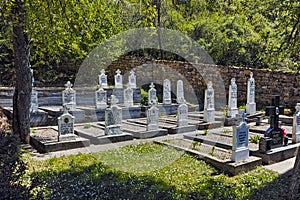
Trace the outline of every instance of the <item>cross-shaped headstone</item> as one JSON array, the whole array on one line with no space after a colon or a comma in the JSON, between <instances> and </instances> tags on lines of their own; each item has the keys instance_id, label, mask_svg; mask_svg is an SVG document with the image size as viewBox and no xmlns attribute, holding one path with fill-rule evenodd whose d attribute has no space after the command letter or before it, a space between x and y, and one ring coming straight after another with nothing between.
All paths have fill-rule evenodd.
<instances>
[{"instance_id":1,"label":"cross-shaped headstone","mask_svg":"<svg viewBox=\"0 0 300 200\"><path fill-rule=\"evenodd\" d=\"M246 122L247 114L244 112L242 112L241 116L242 122Z\"/></svg>"},{"instance_id":2,"label":"cross-shaped headstone","mask_svg":"<svg viewBox=\"0 0 300 200\"><path fill-rule=\"evenodd\" d=\"M111 95L111 106L116 105L119 101L116 97L115 95Z\"/></svg>"},{"instance_id":3,"label":"cross-shaped headstone","mask_svg":"<svg viewBox=\"0 0 300 200\"><path fill-rule=\"evenodd\" d=\"M103 68L101 71L101 74L105 74L105 70Z\"/></svg>"},{"instance_id":4,"label":"cross-shaped headstone","mask_svg":"<svg viewBox=\"0 0 300 200\"><path fill-rule=\"evenodd\" d=\"M71 89L72 85L73 86L69 80L66 85L65 83L65 86L68 88L66 89Z\"/></svg>"},{"instance_id":5,"label":"cross-shaped headstone","mask_svg":"<svg viewBox=\"0 0 300 200\"><path fill-rule=\"evenodd\" d=\"M121 72L118 68L116 72L118 76L119 75L120 75Z\"/></svg>"},{"instance_id":6,"label":"cross-shaped headstone","mask_svg":"<svg viewBox=\"0 0 300 200\"><path fill-rule=\"evenodd\" d=\"M150 87L151 88L155 88L155 84L154 86L153 82L151 82Z\"/></svg>"},{"instance_id":7,"label":"cross-shaped headstone","mask_svg":"<svg viewBox=\"0 0 300 200\"><path fill-rule=\"evenodd\" d=\"M278 95L274 95L274 99L273 97L271 106L267 106L266 109L266 115L269 116L270 116L270 128L274 128L272 129L277 130L279 129L279 115L284 113L284 106L280 106L279 104L280 96Z\"/></svg>"},{"instance_id":8,"label":"cross-shaped headstone","mask_svg":"<svg viewBox=\"0 0 300 200\"><path fill-rule=\"evenodd\" d=\"M130 76L134 76L135 74L135 73L132 69L130 72Z\"/></svg>"}]
</instances>

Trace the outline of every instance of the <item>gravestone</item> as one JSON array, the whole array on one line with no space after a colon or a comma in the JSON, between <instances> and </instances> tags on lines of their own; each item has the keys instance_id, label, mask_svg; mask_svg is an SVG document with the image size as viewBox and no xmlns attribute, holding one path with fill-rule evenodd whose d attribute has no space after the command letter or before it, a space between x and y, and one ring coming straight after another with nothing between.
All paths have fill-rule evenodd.
<instances>
[{"instance_id":1,"label":"gravestone","mask_svg":"<svg viewBox=\"0 0 300 200\"><path fill-rule=\"evenodd\" d=\"M114 95L111 95L111 103L110 107L105 110L105 135L115 135L122 134L121 123L122 125L122 109L117 106L118 100Z\"/></svg>"},{"instance_id":2,"label":"gravestone","mask_svg":"<svg viewBox=\"0 0 300 200\"><path fill-rule=\"evenodd\" d=\"M64 107L64 113L59 117L58 118L58 135L59 133L58 141L64 141L75 140L76 136L74 133L74 125L75 117L68 113L67 108L68 107Z\"/></svg>"},{"instance_id":3,"label":"gravestone","mask_svg":"<svg viewBox=\"0 0 300 200\"><path fill-rule=\"evenodd\" d=\"M65 86L67 87L62 93L63 107L67 107L65 108L71 111L75 111L76 109L76 94L75 90L71 89L72 85L70 81L69 80Z\"/></svg>"},{"instance_id":4,"label":"gravestone","mask_svg":"<svg viewBox=\"0 0 300 200\"><path fill-rule=\"evenodd\" d=\"M292 142L295 143L299 143L300 141L300 103L297 103L296 108L295 106L296 110L296 111L293 117L293 121L292 138Z\"/></svg>"},{"instance_id":5,"label":"gravestone","mask_svg":"<svg viewBox=\"0 0 300 200\"><path fill-rule=\"evenodd\" d=\"M255 96L255 81L253 77L253 73L251 71L250 76L250 77L248 81L247 94L247 101L246 108L247 114L252 115L256 113L256 109Z\"/></svg>"},{"instance_id":6,"label":"gravestone","mask_svg":"<svg viewBox=\"0 0 300 200\"><path fill-rule=\"evenodd\" d=\"M30 111L31 113L35 113L38 112L38 92L36 90L32 89L31 100L31 104Z\"/></svg>"},{"instance_id":7,"label":"gravestone","mask_svg":"<svg viewBox=\"0 0 300 200\"><path fill-rule=\"evenodd\" d=\"M124 103L125 107L132 107L134 105L133 102L133 89L129 87L125 89L124 92Z\"/></svg>"},{"instance_id":8,"label":"gravestone","mask_svg":"<svg viewBox=\"0 0 300 200\"><path fill-rule=\"evenodd\" d=\"M119 69L116 71L115 80L115 88L123 88L122 77L121 72Z\"/></svg>"},{"instance_id":9,"label":"gravestone","mask_svg":"<svg viewBox=\"0 0 300 200\"><path fill-rule=\"evenodd\" d=\"M106 73L105 75L105 70L103 69L102 68L101 73L99 76L99 84L101 88L108 88L107 77Z\"/></svg>"},{"instance_id":10,"label":"gravestone","mask_svg":"<svg viewBox=\"0 0 300 200\"><path fill-rule=\"evenodd\" d=\"M188 106L185 104L183 103L179 105L177 111L177 126L179 127L188 126Z\"/></svg>"},{"instance_id":11,"label":"gravestone","mask_svg":"<svg viewBox=\"0 0 300 200\"><path fill-rule=\"evenodd\" d=\"M272 98L272 102L271 106L267 106L266 109L266 116L269 116L270 118L270 128L267 129L264 135L266 137L268 137L272 139L271 148L280 147L283 145L283 131L279 126L279 115L284 113L284 107L279 105L280 98L279 95L275 95L273 99Z\"/></svg>"},{"instance_id":12,"label":"gravestone","mask_svg":"<svg viewBox=\"0 0 300 200\"><path fill-rule=\"evenodd\" d=\"M205 90L205 94L204 111L204 121L207 122L211 122L215 121L215 116L214 99L214 90L212 86L213 85L211 81L209 81L207 85L207 89Z\"/></svg>"},{"instance_id":13,"label":"gravestone","mask_svg":"<svg viewBox=\"0 0 300 200\"><path fill-rule=\"evenodd\" d=\"M185 102L184 93L183 82L182 80L178 80L177 83L177 100L176 100L178 104L186 103Z\"/></svg>"},{"instance_id":14,"label":"gravestone","mask_svg":"<svg viewBox=\"0 0 300 200\"><path fill-rule=\"evenodd\" d=\"M148 92L148 105L156 105L156 93L155 84L154 86L153 82L151 82L149 91Z\"/></svg>"},{"instance_id":15,"label":"gravestone","mask_svg":"<svg viewBox=\"0 0 300 200\"><path fill-rule=\"evenodd\" d=\"M147 131L158 130L159 128L158 124L159 118L159 109L153 104L150 109L147 110Z\"/></svg>"},{"instance_id":16,"label":"gravestone","mask_svg":"<svg viewBox=\"0 0 300 200\"><path fill-rule=\"evenodd\" d=\"M232 156L232 160L235 162L237 162L248 159L249 157L249 150L248 145L249 141L248 137L249 133L249 128L250 126L245 122L246 115L244 112L242 115L242 120L238 126L233 126L233 137Z\"/></svg>"},{"instance_id":17,"label":"gravestone","mask_svg":"<svg viewBox=\"0 0 300 200\"><path fill-rule=\"evenodd\" d=\"M107 107L107 95L105 90L101 87L96 91L96 109L106 109Z\"/></svg>"},{"instance_id":18,"label":"gravestone","mask_svg":"<svg viewBox=\"0 0 300 200\"><path fill-rule=\"evenodd\" d=\"M129 87L133 89L137 88L136 87L136 76L134 71L132 70L130 71L129 80Z\"/></svg>"},{"instance_id":19,"label":"gravestone","mask_svg":"<svg viewBox=\"0 0 300 200\"><path fill-rule=\"evenodd\" d=\"M234 118L235 118L238 113L237 102L237 86L235 80L236 82L235 78L232 78L231 81L231 85L229 87L229 93L228 110L228 116Z\"/></svg>"},{"instance_id":20,"label":"gravestone","mask_svg":"<svg viewBox=\"0 0 300 200\"><path fill-rule=\"evenodd\" d=\"M169 79L165 79L164 81L163 90L163 104L168 105L170 105L172 103L171 98L171 83Z\"/></svg>"}]
</instances>

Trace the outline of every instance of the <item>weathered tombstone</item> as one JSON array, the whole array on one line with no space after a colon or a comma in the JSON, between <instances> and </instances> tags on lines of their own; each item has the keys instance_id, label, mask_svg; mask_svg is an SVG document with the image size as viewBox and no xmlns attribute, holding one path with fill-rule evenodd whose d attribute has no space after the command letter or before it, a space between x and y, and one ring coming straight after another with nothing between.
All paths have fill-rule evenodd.
<instances>
[{"instance_id":1,"label":"weathered tombstone","mask_svg":"<svg viewBox=\"0 0 300 200\"><path fill-rule=\"evenodd\" d=\"M67 108L68 107L64 107L64 113L59 117L58 118L58 132L59 134L58 141L65 141L74 140L76 137L74 133L74 125L75 117L68 113Z\"/></svg>"},{"instance_id":2,"label":"weathered tombstone","mask_svg":"<svg viewBox=\"0 0 300 200\"><path fill-rule=\"evenodd\" d=\"M167 105L171 104L171 84L170 80L166 79L165 78L163 85L163 104Z\"/></svg>"},{"instance_id":3,"label":"weathered tombstone","mask_svg":"<svg viewBox=\"0 0 300 200\"><path fill-rule=\"evenodd\" d=\"M233 137L232 156L232 160L236 162L238 162L249 158L249 153L248 142L249 142L248 138L249 132L249 128L250 126L245 122L246 115L244 112L242 115L242 120L239 125L240 126L233 126Z\"/></svg>"},{"instance_id":4,"label":"weathered tombstone","mask_svg":"<svg viewBox=\"0 0 300 200\"><path fill-rule=\"evenodd\" d=\"M75 111L76 109L76 91L70 87L72 87L72 85L70 81L69 80L65 86L67 87L62 93L63 106L67 109L71 111Z\"/></svg>"},{"instance_id":5,"label":"weathered tombstone","mask_svg":"<svg viewBox=\"0 0 300 200\"><path fill-rule=\"evenodd\" d=\"M177 116L177 126L179 127L188 126L188 106L184 103L183 103L179 105L177 111L178 115Z\"/></svg>"},{"instance_id":6,"label":"weathered tombstone","mask_svg":"<svg viewBox=\"0 0 300 200\"><path fill-rule=\"evenodd\" d=\"M119 69L116 71L115 80L115 88L123 88L122 77L121 72Z\"/></svg>"},{"instance_id":7,"label":"weathered tombstone","mask_svg":"<svg viewBox=\"0 0 300 200\"><path fill-rule=\"evenodd\" d=\"M156 93L155 84L154 86L153 82L151 82L150 88L148 92L148 105L156 105Z\"/></svg>"},{"instance_id":8,"label":"weathered tombstone","mask_svg":"<svg viewBox=\"0 0 300 200\"><path fill-rule=\"evenodd\" d=\"M31 106L30 111L31 113L35 113L38 112L38 92L36 90L32 89L31 100Z\"/></svg>"},{"instance_id":9,"label":"weathered tombstone","mask_svg":"<svg viewBox=\"0 0 300 200\"><path fill-rule=\"evenodd\" d=\"M150 131L154 130L158 130L159 126L158 127L159 115L159 109L154 105L152 105L150 109L147 110L147 130Z\"/></svg>"},{"instance_id":10,"label":"weathered tombstone","mask_svg":"<svg viewBox=\"0 0 300 200\"><path fill-rule=\"evenodd\" d=\"M182 80L178 80L177 83L177 100L176 100L178 104L181 104L185 102L184 93L183 82Z\"/></svg>"},{"instance_id":11,"label":"weathered tombstone","mask_svg":"<svg viewBox=\"0 0 300 200\"><path fill-rule=\"evenodd\" d=\"M101 88L108 88L107 77L106 73L105 75L105 70L103 69L102 68L101 73L99 76L99 84Z\"/></svg>"},{"instance_id":12,"label":"weathered tombstone","mask_svg":"<svg viewBox=\"0 0 300 200\"><path fill-rule=\"evenodd\" d=\"M271 143L272 148L279 147L283 145L283 131L279 126L279 115L284 113L284 108L283 106L279 106L279 102L280 98L279 95L275 95L273 99L272 98L272 102L271 106L267 106L266 109L266 115L269 116L270 116L270 128L267 129L264 135L266 137L268 137L272 139L272 145Z\"/></svg>"},{"instance_id":13,"label":"weathered tombstone","mask_svg":"<svg viewBox=\"0 0 300 200\"><path fill-rule=\"evenodd\" d=\"M253 73L251 71L250 76L250 77L248 81L247 94L247 101L246 108L247 114L251 115L256 113L256 109L255 96L255 81L253 77Z\"/></svg>"},{"instance_id":14,"label":"weathered tombstone","mask_svg":"<svg viewBox=\"0 0 300 200\"><path fill-rule=\"evenodd\" d=\"M96 91L95 95L96 93L96 109L106 109L107 107L107 95L105 90L101 87Z\"/></svg>"},{"instance_id":15,"label":"weathered tombstone","mask_svg":"<svg viewBox=\"0 0 300 200\"><path fill-rule=\"evenodd\" d=\"M129 79L129 83L128 87L135 89L136 87L136 76L134 71L132 69L130 72Z\"/></svg>"},{"instance_id":16,"label":"weathered tombstone","mask_svg":"<svg viewBox=\"0 0 300 200\"><path fill-rule=\"evenodd\" d=\"M133 105L133 89L129 87L125 89L124 92L124 103L125 107L132 107Z\"/></svg>"},{"instance_id":17,"label":"weathered tombstone","mask_svg":"<svg viewBox=\"0 0 300 200\"><path fill-rule=\"evenodd\" d=\"M208 122L212 122L215 121L215 116L214 99L214 90L212 86L213 85L211 81L209 81L207 85L207 89L205 90L205 94L204 111L204 121Z\"/></svg>"},{"instance_id":18,"label":"weathered tombstone","mask_svg":"<svg viewBox=\"0 0 300 200\"><path fill-rule=\"evenodd\" d=\"M292 138L292 142L295 143L299 143L300 141L300 103L297 103L296 108L295 106L296 110L296 111L293 117L293 121Z\"/></svg>"},{"instance_id":19,"label":"weathered tombstone","mask_svg":"<svg viewBox=\"0 0 300 200\"><path fill-rule=\"evenodd\" d=\"M110 107L105 110L105 135L115 135L122 134L121 123L122 125L122 109L117 106L118 100L114 95L111 95L111 103Z\"/></svg>"},{"instance_id":20,"label":"weathered tombstone","mask_svg":"<svg viewBox=\"0 0 300 200\"><path fill-rule=\"evenodd\" d=\"M228 110L228 116L234 118L238 114L237 101L237 86L235 80L236 82L235 78L232 78L231 81L231 85L229 87L229 93Z\"/></svg>"}]
</instances>

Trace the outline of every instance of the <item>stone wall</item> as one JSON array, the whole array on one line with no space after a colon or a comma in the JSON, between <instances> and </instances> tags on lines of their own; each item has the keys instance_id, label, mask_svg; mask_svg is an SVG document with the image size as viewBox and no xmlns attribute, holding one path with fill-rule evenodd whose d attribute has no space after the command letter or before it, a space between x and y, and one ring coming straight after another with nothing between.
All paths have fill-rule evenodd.
<instances>
[{"instance_id":1,"label":"stone wall","mask_svg":"<svg viewBox=\"0 0 300 200\"><path fill-rule=\"evenodd\" d=\"M164 78L170 79L172 84L172 97L175 98L176 90L176 81L179 79L184 79L185 94L189 94L194 93L197 97L198 102L202 107L206 85L209 80L213 81L215 92L215 96L220 107L227 103L228 95L228 89L231 78L235 77L238 88L238 106L246 104L247 98L247 81L252 70L256 85L256 101L258 109L262 109L271 102L271 95L277 94L281 94L281 104L293 109L297 102L300 102L300 72L294 72L274 71L267 69L239 68L241 67L193 64L187 62L156 60L141 58L124 57L114 62L106 69L110 81L113 85L113 76L116 70L121 69L123 76L123 83L127 83L129 71L133 68L137 73L137 80L138 86L142 86L144 89L148 89L148 83L152 81L153 78L158 85L158 94L162 94L162 87L160 87ZM188 101L190 95L185 95Z\"/></svg>"}]
</instances>

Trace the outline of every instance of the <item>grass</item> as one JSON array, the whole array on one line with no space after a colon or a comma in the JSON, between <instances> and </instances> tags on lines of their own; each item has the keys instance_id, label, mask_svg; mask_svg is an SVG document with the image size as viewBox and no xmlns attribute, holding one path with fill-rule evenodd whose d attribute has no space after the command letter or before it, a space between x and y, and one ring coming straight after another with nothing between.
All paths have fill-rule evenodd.
<instances>
[{"instance_id":1,"label":"grass","mask_svg":"<svg viewBox=\"0 0 300 200\"><path fill-rule=\"evenodd\" d=\"M90 154L81 154L56 158L52 158L44 161L38 161L28 158L29 169L23 181L34 182L36 186L33 191L34 195L32 199L44 198L49 199L249 199L256 190L265 186L276 179L278 174L260 167L250 172L233 177L228 176L218 172L215 168L187 154L165 146L152 143L136 145L130 145L119 149Z\"/></svg>"}]
</instances>

